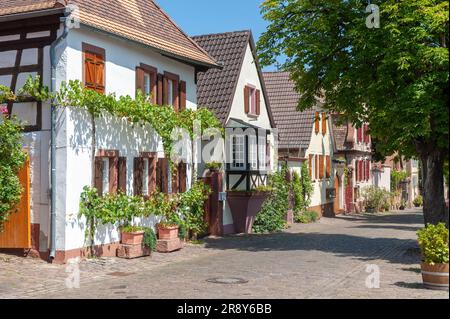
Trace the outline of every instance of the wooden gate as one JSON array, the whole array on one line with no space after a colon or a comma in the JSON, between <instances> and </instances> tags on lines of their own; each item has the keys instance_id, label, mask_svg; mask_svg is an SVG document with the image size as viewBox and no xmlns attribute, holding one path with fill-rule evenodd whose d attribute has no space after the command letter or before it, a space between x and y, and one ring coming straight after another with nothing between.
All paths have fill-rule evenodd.
<instances>
[{"instance_id":1,"label":"wooden gate","mask_svg":"<svg viewBox=\"0 0 450 319\"><path fill-rule=\"evenodd\" d=\"M30 210L30 166L29 159L27 159L26 163L20 170L18 174L21 185L23 189L21 200L17 206L17 212L11 214L4 225L4 230L0 234L0 248L31 248L31 233Z\"/></svg>"}]
</instances>

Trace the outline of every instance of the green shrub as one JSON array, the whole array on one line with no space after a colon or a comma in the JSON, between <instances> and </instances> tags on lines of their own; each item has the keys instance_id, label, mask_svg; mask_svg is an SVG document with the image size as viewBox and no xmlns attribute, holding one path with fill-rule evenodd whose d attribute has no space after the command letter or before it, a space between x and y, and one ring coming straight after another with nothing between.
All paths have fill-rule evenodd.
<instances>
[{"instance_id":1,"label":"green shrub","mask_svg":"<svg viewBox=\"0 0 450 319\"><path fill-rule=\"evenodd\" d=\"M428 264L434 264L449 263L449 246L448 242L449 236L449 232L444 223L440 223L436 225L429 224L424 228L417 232L418 241L424 262Z\"/></svg>"},{"instance_id":2,"label":"green shrub","mask_svg":"<svg viewBox=\"0 0 450 319\"><path fill-rule=\"evenodd\" d=\"M151 249L151 251L155 251L156 250L157 240L156 234L152 228L144 228L145 234L144 232L144 237L143 242L145 246Z\"/></svg>"},{"instance_id":3,"label":"green shrub","mask_svg":"<svg viewBox=\"0 0 450 319\"><path fill-rule=\"evenodd\" d=\"M386 210L386 208L390 208L391 197L389 192L388 192L382 188L379 188L375 186L369 186L364 188L362 194L363 199L364 197L364 202L366 210L369 211L374 210L372 211L378 212L382 210Z\"/></svg>"},{"instance_id":4,"label":"green shrub","mask_svg":"<svg viewBox=\"0 0 450 319\"><path fill-rule=\"evenodd\" d=\"M304 223L304 224L316 222L317 221L319 216L318 215L316 212L312 211L304 211L306 212L296 215L295 222L298 223Z\"/></svg>"},{"instance_id":5,"label":"green shrub","mask_svg":"<svg viewBox=\"0 0 450 319\"><path fill-rule=\"evenodd\" d=\"M269 181L269 185L272 187L273 191L266 201L263 204L261 211L257 216L253 224L253 232L258 233L275 232L284 229L286 225L285 217L289 208L289 191L290 185L286 180L287 168L285 165L281 170L282 171L277 172L270 176Z\"/></svg>"},{"instance_id":6,"label":"green shrub","mask_svg":"<svg viewBox=\"0 0 450 319\"><path fill-rule=\"evenodd\" d=\"M0 109L0 231L1 233L5 221L7 221L10 214L15 212L14 207L19 203L21 196L22 188L17 174L19 170L23 165L26 159L26 155L22 149L22 127L19 121L14 118L10 119L3 116Z\"/></svg>"},{"instance_id":7,"label":"green shrub","mask_svg":"<svg viewBox=\"0 0 450 319\"><path fill-rule=\"evenodd\" d=\"M419 195L414 199L413 203L415 207L421 207L423 204L423 197L420 195Z\"/></svg>"}]
</instances>

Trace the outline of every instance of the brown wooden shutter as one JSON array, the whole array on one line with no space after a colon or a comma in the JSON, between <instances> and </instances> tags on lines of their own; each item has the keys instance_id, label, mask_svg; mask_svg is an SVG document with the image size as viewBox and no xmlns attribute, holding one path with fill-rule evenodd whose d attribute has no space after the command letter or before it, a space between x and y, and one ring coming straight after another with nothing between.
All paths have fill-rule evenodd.
<instances>
[{"instance_id":1,"label":"brown wooden shutter","mask_svg":"<svg viewBox=\"0 0 450 319\"><path fill-rule=\"evenodd\" d=\"M184 81L180 81L179 88L180 97L179 106L179 110L181 111L186 109L186 82Z\"/></svg>"},{"instance_id":2,"label":"brown wooden shutter","mask_svg":"<svg viewBox=\"0 0 450 319\"><path fill-rule=\"evenodd\" d=\"M85 87L91 89L95 89L95 74L96 70L95 61L95 55L92 53L88 52L84 52L84 58L85 56L84 65L84 83Z\"/></svg>"},{"instance_id":3,"label":"brown wooden shutter","mask_svg":"<svg viewBox=\"0 0 450 319\"><path fill-rule=\"evenodd\" d=\"M139 67L136 67L136 91L140 90L143 94L144 92L144 75L145 73L143 69Z\"/></svg>"},{"instance_id":4,"label":"brown wooden shutter","mask_svg":"<svg viewBox=\"0 0 450 319\"><path fill-rule=\"evenodd\" d=\"M182 193L186 192L187 186L187 165L184 163L180 163L178 167L179 183L178 187L179 193Z\"/></svg>"},{"instance_id":5,"label":"brown wooden shutter","mask_svg":"<svg viewBox=\"0 0 450 319\"><path fill-rule=\"evenodd\" d=\"M97 190L99 195L101 196L103 193L103 159L100 157L95 157L95 161L94 166L95 164L95 170L94 175L95 173L94 180L94 186Z\"/></svg>"},{"instance_id":6,"label":"brown wooden shutter","mask_svg":"<svg viewBox=\"0 0 450 319\"><path fill-rule=\"evenodd\" d=\"M118 176L118 190L123 193L126 193L127 185L127 158L125 157L119 157L118 166L118 171L119 169Z\"/></svg>"},{"instance_id":7,"label":"brown wooden shutter","mask_svg":"<svg viewBox=\"0 0 450 319\"><path fill-rule=\"evenodd\" d=\"M116 194L118 190L118 165L119 157L110 157L109 160L109 185L110 187L109 192L112 194Z\"/></svg>"},{"instance_id":8,"label":"brown wooden shutter","mask_svg":"<svg viewBox=\"0 0 450 319\"><path fill-rule=\"evenodd\" d=\"M171 190L174 194L179 192L179 171L177 167L176 171L172 172L171 176L172 178L172 188Z\"/></svg>"},{"instance_id":9,"label":"brown wooden shutter","mask_svg":"<svg viewBox=\"0 0 450 319\"><path fill-rule=\"evenodd\" d=\"M149 158L149 184L148 188L150 193L155 191L157 187L157 163L158 159L156 153L155 155Z\"/></svg>"},{"instance_id":10,"label":"brown wooden shutter","mask_svg":"<svg viewBox=\"0 0 450 319\"><path fill-rule=\"evenodd\" d=\"M364 124L364 141L367 145L370 142L368 130L369 130L368 125L369 124Z\"/></svg>"},{"instance_id":11,"label":"brown wooden shutter","mask_svg":"<svg viewBox=\"0 0 450 319\"><path fill-rule=\"evenodd\" d=\"M163 90L162 94L163 98L162 103L163 105L167 105L168 103L168 83L169 79L167 77L163 76Z\"/></svg>"},{"instance_id":12,"label":"brown wooden shutter","mask_svg":"<svg viewBox=\"0 0 450 319\"><path fill-rule=\"evenodd\" d=\"M315 155L315 160L316 164L315 169L315 180L320 179L320 169L319 164L320 166L319 157L318 155Z\"/></svg>"},{"instance_id":13,"label":"brown wooden shutter","mask_svg":"<svg viewBox=\"0 0 450 319\"><path fill-rule=\"evenodd\" d=\"M324 178L324 157L323 155L319 155L319 178L322 179Z\"/></svg>"},{"instance_id":14,"label":"brown wooden shutter","mask_svg":"<svg viewBox=\"0 0 450 319\"><path fill-rule=\"evenodd\" d=\"M330 178L331 176L331 160L330 156L326 156L326 178Z\"/></svg>"},{"instance_id":15,"label":"brown wooden shutter","mask_svg":"<svg viewBox=\"0 0 450 319\"><path fill-rule=\"evenodd\" d=\"M248 114L250 111L250 88L247 86L245 86L244 89L244 108L245 114Z\"/></svg>"},{"instance_id":16,"label":"brown wooden shutter","mask_svg":"<svg viewBox=\"0 0 450 319\"><path fill-rule=\"evenodd\" d=\"M173 86L173 99L172 97L173 102L173 106L175 111L178 112L180 107L180 98L179 89L179 85L178 81L176 81L172 80Z\"/></svg>"},{"instance_id":17,"label":"brown wooden shutter","mask_svg":"<svg viewBox=\"0 0 450 319\"><path fill-rule=\"evenodd\" d=\"M261 92L260 90L256 90L256 115L260 115L260 108L261 96Z\"/></svg>"},{"instance_id":18,"label":"brown wooden shutter","mask_svg":"<svg viewBox=\"0 0 450 319\"><path fill-rule=\"evenodd\" d=\"M320 114L321 113L317 112L315 114L315 132L317 135L320 131Z\"/></svg>"},{"instance_id":19,"label":"brown wooden shutter","mask_svg":"<svg viewBox=\"0 0 450 319\"><path fill-rule=\"evenodd\" d=\"M361 127L357 129L357 142L362 142L362 129Z\"/></svg>"},{"instance_id":20,"label":"brown wooden shutter","mask_svg":"<svg viewBox=\"0 0 450 319\"><path fill-rule=\"evenodd\" d=\"M162 74L158 74L157 77L157 104L159 105L163 105L164 101L163 100L163 94L164 90L163 86L164 81L163 80L163 76Z\"/></svg>"},{"instance_id":21,"label":"brown wooden shutter","mask_svg":"<svg viewBox=\"0 0 450 319\"><path fill-rule=\"evenodd\" d=\"M313 177L312 165L313 161L313 156L311 153L309 156L309 173L311 180Z\"/></svg>"},{"instance_id":22,"label":"brown wooden shutter","mask_svg":"<svg viewBox=\"0 0 450 319\"><path fill-rule=\"evenodd\" d=\"M271 163L271 149L270 145L271 146L269 141L267 139L266 144L266 166L267 170L269 170Z\"/></svg>"},{"instance_id":23,"label":"brown wooden shutter","mask_svg":"<svg viewBox=\"0 0 450 319\"><path fill-rule=\"evenodd\" d=\"M158 190L164 193L168 193L168 160L165 158L160 158L158 159L157 170L157 186Z\"/></svg>"},{"instance_id":24,"label":"brown wooden shutter","mask_svg":"<svg viewBox=\"0 0 450 319\"><path fill-rule=\"evenodd\" d=\"M142 195L142 191L143 187L142 188L143 176L143 159L140 157L136 157L138 158L134 158L133 177L133 187L134 195Z\"/></svg>"},{"instance_id":25,"label":"brown wooden shutter","mask_svg":"<svg viewBox=\"0 0 450 319\"><path fill-rule=\"evenodd\" d=\"M322 134L325 135L326 135L327 131L327 118L326 113L322 113Z\"/></svg>"},{"instance_id":26,"label":"brown wooden shutter","mask_svg":"<svg viewBox=\"0 0 450 319\"><path fill-rule=\"evenodd\" d=\"M99 55L97 55L96 66L96 91L99 93L105 93L105 64L104 57Z\"/></svg>"}]
</instances>

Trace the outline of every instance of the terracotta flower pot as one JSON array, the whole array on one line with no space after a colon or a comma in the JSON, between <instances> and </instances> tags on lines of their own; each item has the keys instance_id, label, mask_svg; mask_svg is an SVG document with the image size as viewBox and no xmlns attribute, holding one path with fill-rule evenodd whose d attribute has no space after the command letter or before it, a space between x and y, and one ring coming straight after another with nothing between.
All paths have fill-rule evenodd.
<instances>
[{"instance_id":1,"label":"terracotta flower pot","mask_svg":"<svg viewBox=\"0 0 450 319\"><path fill-rule=\"evenodd\" d=\"M424 263L421 264L423 282L425 287L429 289L438 290L449 290L449 264L436 264L432 265Z\"/></svg>"},{"instance_id":2,"label":"terracotta flower pot","mask_svg":"<svg viewBox=\"0 0 450 319\"><path fill-rule=\"evenodd\" d=\"M139 232L134 232L128 233L126 232L122 232L122 241L121 239L122 244L129 245L138 245L143 243L144 233L146 232L142 231L137 231Z\"/></svg>"},{"instance_id":3,"label":"terracotta flower pot","mask_svg":"<svg viewBox=\"0 0 450 319\"><path fill-rule=\"evenodd\" d=\"M164 226L158 226L158 236L160 240L169 240L178 238L179 226L166 227Z\"/></svg>"}]
</instances>

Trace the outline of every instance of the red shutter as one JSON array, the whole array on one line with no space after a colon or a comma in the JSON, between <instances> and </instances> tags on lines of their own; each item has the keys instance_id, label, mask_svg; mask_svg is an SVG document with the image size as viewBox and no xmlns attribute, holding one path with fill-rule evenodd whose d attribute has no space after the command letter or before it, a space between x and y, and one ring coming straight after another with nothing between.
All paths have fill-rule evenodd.
<instances>
[{"instance_id":1,"label":"red shutter","mask_svg":"<svg viewBox=\"0 0 450 319\"><path fill-rule=\"evenodd\" d=\"M179 89L179 85L178 81L176 81L172 80L173 86L173 96L172 101L173 99L173 104L174 110L178 112L180 104L179 105L180 100Z\"/></svg>"},{"instance_id":2,"label":"red shutter","mask_svg":"<svg viewBox=\"0 0 450 319\"><path fill-rule=\"evenodd\" d=\"M357 129L357 142L362 142L362 129L361 127Z\"/></svg>"},{"instance_id":3,"label":"red shutter","mask_svg":"<svg viewBox=\"0 0 450 319\"><path fill-rule=\"evenodd\" d=\"M95 157L95 167L94 186L97 190L99 195L101 196L103 193L103 159L100 157Z\"/></svg>"},{"instance_id":4,"label":"red shutter","mask_svg":"<svg viewBox=\"0 0 450 319\"><path fill-rule=\"evenodd\" d=\"M356 173L355 171L356 175L355 173L356 178L356 182L360 181L359 180L359 162L357 159L355 162L355 167Z\"/></svg>"},{"instance_id":5,"label":"red shutter","mask_svg":"<svg viewBox=\"0 0 450 319\"><path fill-rule=\"evenodd\" d=\"M364 165L363 161L359 161L359 164L360 168L359 166L360 176L360 181L363 181L364 179Z\"/></svg>"},{"instance_id":6,"label":"red shutter","mask_svg":"<svg viewBox=\"0 0 450 319\"><path fill-rule=\"evenodd\" d=\"M256 90L256 115L260 115L260 108L261 96L261 92L260 90Z\"/></svg>"},{"instance_id":7,"label":"red shutter","mask_svg":"<svg viewBox=\"0 0 450 319\"><path fill-rule=\"evenodd\" d=\"M142 195L142 191L143 187L142 188L143 176L143 159L139 157L135 158L134 157L133 177L133 187L134 195Z\"/></svg>"},{"instance_id":8,"label":"red shutter","mask_svg":"<svg viewBox=\"0 0 450 319\"><path fill-rule=\"evenodd\" d=\"M324 178L324 157L323 155L319 155L319 178L322 179Z\"/></svg>"},{"instance_id":9,"label":"red shutter","mask_svg":"<svg viewBox=\"0 0 450 319\"><path fill-rule=\"evenodd\" d=\"M162 74L158 74L157 77L157 104L159 105L163 105L163 85L164 81L163 80L163 76Z\"/></svg>"},{"instance_id":10,"label":"red shutter","mask_svg":"<svg viewBox=\"0 0 450 319\"><path fill-rule=\"evenodd\" d=\"M184 81L180 81L179 89L180 93L179 110L181 111L186 109L186 82Z\"/></svg>"},{"instance_id":11,"label":"red shutter","mask_svg":"<svg viewBox=\"0 0 450 319\"><path fill-rule=\"evenodd\" d=\"M118 176L118 188L120 192L125 193L126 193L127 183L127 170L126 166L127 162L127 158L125 157L121 157L119 158L118 167L118 171L119 169Z\"/></svg>"},{"instance_id":12,"label":"red shutter","mask_svg":"<svg viewBox=\"0 0 450 319\"><path fill-rule=\"evenodd\" d=\"M103 57L98 55L97 54L96 67L96 91L99 93L104 93L105 91L105 80L104 76L105 72L105 62Z\"/></svg>"},{"instance_id":13,"label":"red shutter","mask_svg":"<svg viewBox=\"0 0 450 319\"><path fill-rule=\"evenodd\" d=\"M326 156L326 178L330 178L331 176L331 160L330 156Z\"/></svg>"},{"instance_id":14,"label":"red shutter","mask_svg":"<svg viewBox=\"0 0 450 319\"><path fill-rule=\"evenodd\" d=\"M366 180L369 181L370 179L370 161L366 161Z\"/></svg>"},{"instance_id":15,"label":"red shutter","mask_svg":"<svg viewBox=\"0 0 450 319\"><path fill-rule=\"evenodd\" d=\"M315 114L315 132L317 135L320 131L320 114L321 113L317 112Z\"/></svg>"},{"instance_id":16,"label":"red shutter","mask_svg":"<svg viewBox=\"0 0 450 319\"><path fill-rule=\"evenodd\" d=\"M327 131L327 118L326 113L322 113L322 134L325 135L326 135Z\"/></svg>"},{"instance_id":17,"label":"red shutter","mask_svg":"<svg viewBox=\"0 0 450 319\"><path fill-rule=\"evenodd\" d=\"M245 86L244 89L244 108L245 114L248 114L250 111L250 104L249 106L250 100L250 88L247 86Z\"/></svg>"},{"instance_id":18,"label":"red shutter","mask_svg":"<svg viewBox=\"0 0 450 319\"><path fill-rule=\"evenodd\" d=\"M364 141L367 145L369 142L369 136L368 129L369 131L368 125L369 124L364 124Z\"/></svg>"}]
</instances>

